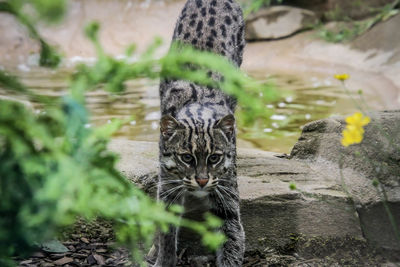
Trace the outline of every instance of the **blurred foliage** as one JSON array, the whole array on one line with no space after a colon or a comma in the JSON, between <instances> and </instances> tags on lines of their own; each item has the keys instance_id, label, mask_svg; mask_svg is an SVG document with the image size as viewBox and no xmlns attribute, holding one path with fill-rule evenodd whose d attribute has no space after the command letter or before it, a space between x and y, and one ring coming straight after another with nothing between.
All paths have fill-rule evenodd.
<instances>
[{"instance_id":1,"label":"blurred foliage","mask_svg":"<svg viewBox=\"0 0 400 267\"><path fill-rule=\"evenodd\" d=\"M321 20L335 21L334 25L330 24L326 25L322 21L314 26L317 31L317 36L328 42L336 43L350 41L366 32L379 22L385 21L395 15L398 14L400 6L400 0L393 0L393 2L379 7L370 7L363 0L351 1L352 8L357 9L364 9L369 10L372 14L376 14L369 18L362 20L354 20L346 15L346 13L338 3L333 9L324 13L324 18ZM241 4L243 8L245 17L257 11L262 8L274 5L284 4L296 6L296 1L286 0L242 0Z\"/></svg>"},{"instance_id":2,"label":"blurred foliage","mask_svg":"<svg viewBox=\"0 0 400 267\"><path fill-rule=\"evenodd\" d=\"M284 1L282 0L251 0L249 1L243 1L242 4L244 16L245 18L252 13L256 12L261 8L270 6L273 4L280 4Z\"/></svg>"},{"instance_id":3,"label":"blurred foliage","mask_svg":"<svg viewBox=\"0 0 400 267\"><path fill-rule=\"evenodd\" d=\"M325 25L322 24L316 25L318 36L328 42L336 43L350 41L366 32L379 22L383 22L387 20L393 16L399 13L399 6L400 0L396 0L389 4L388 4L383 7L376 10L377 14L370 18L363 20L359 21L355 21L349 18L340 16L340 11L338 8L334 13L330 14L332 20L340 20L339 22L335 22L335 26L329 28Z\"/></svg>"},{"instance_id":4,"label":"blurred foliage","mask_svg":"<svg viewBox=\"0 0 400 267\"><path fill-rule=\"evenodd\" d=\"M4 0L3 4L4 3L8 4L12 9L16 13L20 16L26 17L32 22L36 23L42 21L48 23L56 23L61 21L66 11L67 5L67 0Z\"/></svg>"},{"instance_id":5,"label":"blurred foliage","mask_svg":"<svg viewBox=\"0 0 400 267\"><path fill-rule=\"evenodd\" d=\"M113 221L117 241L132 249L133 256L139 261L142 257L140 248L149 246L157 229L166 230L170 224L179 225L193 229L202 235L204 244L215 250L225 239L223 234L215 231L221 224L221 220L209 215L204 223L182 220L177 216L183 209L173 205L168 211L163 203L156 203L124 178L115 167L118 157L107 150L107 144L113 133L125 122L113 121L109 124L93 129L84 126L91 120L85 105L85 92L100 87L109 92L116 93L124 91L126 81L143 77L155 79L160 77L187 79L205 85L216 86L238 97L239 101L249 112L248 118L265 114L264 102L277 96L270 86L262 86L242 73L225 59L207 52L196 51L180 44L174 45L168 55L160 60L154 58L154 52L160 44L160 40L156 40L152 46L136 60L132 61L134 46L127 48L125 60L117 60L105 54L97 38L99 25L93 22L84 31L96 48L98 60L93 66L79 65L71 80L68 94L51 105L45 105L47 100L37 95L20 83L17 78L0 70L0 86L16 94L20 94L43 105L44 109L38 112L17 102L0 99L0 265L11 265L11 256L30 253L37 244L52 238L61 227L73 224L78 217L82 217L90 221L98 217ZM21 12L23 6L28 1L0 1L0 10L14 15L42 45L40 65L52 67L57 65L61 59L39 35L34 26L35 20ZM64 1L42 1L29 1L33 9L48 22L61 16ZM209 69L221 74L224 78L223 82L217 83L206 75ZM197 66L196 70L188 67L189 63Z\"/></svg>"},{"instance_id":6,"label":"blurred foliage","mask_svg":"<svg viewBox=\"0 0 400 267\"><path fill-rule=\"evenodd\" d=\"M229 94L235 96L241 109L239 122L245 124L252 123L257 118L269 118L271 111L266 108L266 104L279 98L280 94L276 91L271 83L263 83L253 79L246 75L228 61L222 56L217 55L204 51L198 51L189 46L186 46L180 43L176 43L172 45L169 54L161 60L162 64L161 77L174 78L180 77L186 80L190 80L203 85L219 88ZM209 71L220 74L221 78L219 82L209 77ZM191 67L187 67L190 63Z\"/></svg>"},{"instance_id":7,"label":"blurred foliage","mask_svg":"<svg viewBox=\"0 0 400 267\"><path fill-rule=\"evenodd\" d=\"M0 12L5 12L14 16L18 21L20 23L26 27L31 37L38 41L41 47L40 59L39 62L41 66L48 67L57 67L61 59L60 55L56 53L55 49L46 42L44 40L33 25L40 20L42 20L48 23L53 22L57 22L61 20L66 8L66 4L65 0L30 0L32 1L24 0L9 0L0 2Z\"/></svg>"},{"instance_id":8,"label":"blurred foliage","mask_svg":"<svg viewBox=\"0 0 400 267\"><path fill-rule=\"evenodd\" d=\"M51 238L59 227L74 223L78 215L90 220L99 217L114 221L117 240L133 249L136 259L140 258L138 244L142 243L147 247L151 244L154 231L159 227L166 229L169 224L179 224L179 218L175 213L167 212L163 204L155 202L126 180L114 167L118 157L106 149L110 135L120 126L121 122L116 121L93 130L83 127L89 121L85 107L70 95L63 98L60 106L51 108L37 115L19 103L8 101L0 101L0 199L0 260L17 253L29 253L36 243ZM208 229L216 225L214 218L207 224L197 224L184 221L183 225L197 230L205 235L205 243L215 249L223 239L220 235L212 236Z\"/></svg>"}]
</instances>

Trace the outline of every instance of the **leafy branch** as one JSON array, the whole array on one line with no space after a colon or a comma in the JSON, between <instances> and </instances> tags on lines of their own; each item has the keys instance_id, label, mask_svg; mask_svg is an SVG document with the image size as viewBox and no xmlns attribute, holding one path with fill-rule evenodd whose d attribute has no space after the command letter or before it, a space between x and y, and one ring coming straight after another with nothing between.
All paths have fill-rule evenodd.
<instances>
[{"instance_id":1,"label":"leafy branch","mask_svg":"<svg viewBox=\"0 0 400 267\"><path fill-rule=\"evenodd\" d=\"M9 1L0 2L0 12L8 13L14 16L18 21L20 23L26 27L31 37L38 41L39 41L41 49L39 62L40 66L47 67L55 67L59 64L61 59L60 55L56 52L54 48L51 46L41 37L30 18L25 14L21 12L23 6L25 1L17 0ZM51 21L59 19L62 15L65 8L65 2L59 0L49 1L37 0L31 2L38 7L42 7L35 9L42 11L40 12L46 19Z\"/></svg>"}]
</instances>

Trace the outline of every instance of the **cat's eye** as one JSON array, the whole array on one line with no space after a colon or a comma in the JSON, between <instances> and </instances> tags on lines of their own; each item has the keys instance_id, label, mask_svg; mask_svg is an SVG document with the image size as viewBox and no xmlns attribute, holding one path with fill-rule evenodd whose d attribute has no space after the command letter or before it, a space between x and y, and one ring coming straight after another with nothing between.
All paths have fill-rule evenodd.
<instances>
[{"instance_id":1,"label":"cat's eye","mask_svg":"<svg viewBox=\"0 0 400 267\"><path fill-rule=\"evenodd\" d=\"M181 155L180 156L182 161L186 163L192 163L192 162L194 159L192 155L188 154L183 154Z\"/></svg>"},{"instance_id":2,"label":"cat's eye","mask_svg":"<svg viewBox=\"0 0 400 267\"><path fill-rule=\"evenodd\" d=\"M208 162L211 164L216 164L218 161L219 163L219 161L221 157L221 155L217 154L213 154L208 157Z\"/></svg>"}]
</instances>

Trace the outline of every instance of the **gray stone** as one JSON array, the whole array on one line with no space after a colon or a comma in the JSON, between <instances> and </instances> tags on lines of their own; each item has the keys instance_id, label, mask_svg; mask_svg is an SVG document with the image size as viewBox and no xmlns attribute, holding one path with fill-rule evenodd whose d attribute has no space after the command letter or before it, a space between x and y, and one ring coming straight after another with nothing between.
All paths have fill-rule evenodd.
<instances>
[{"instance_id":1,"label":"gray stone","mask_svg":"<svg viewBox=\"0 0 400 267\"><path fill-rule=\"evenodd\" d=\"M147 180L142 177L148 177L157 175L158 161L158 144L155 142L135 141L131 141L123 139L113 139L109 145L109 149L120 155L120 159L116 167L130 180L142 187L146 185Z\"/></svg>"},{"instance_id":2,"label":"gray stone","mask_svg":"<svg viewBox=\"0 0 400 267\"><path fill-rule=\"evenodd\" d=\"M246 40L260 40L277 39L287 37L304 30L309 29L317 22L317 18L313 12L303 9L286 6L275 6L263 9L262 9L251 15L246 20Z\"/></svg>"},{"instance_id":3,"label":"gray stone","mask_svg":"<svg viewBox=\"0 0 400 267\"><path fill-rule=\"evenodd\" d=\"M375 51L375 53L379 51L392 53L391 54L386 64L394 64L400 61L400 32L398 28L400 24L400 13L391 18L374 26L374 27L364 34L358 37L353 41L351 46L356 49L364 51Z\"/></svg>"},{"instance_id":4,"label":"gray stone","mask_svg":"<svg viewBox=\"0 0 400 267\"><path fill-rule=\"evenodd\" d=\"M251 149L238 149L238 171L242 218L246 233L246 241L247 251L263 251L267 246L276 249L282 249L292 243L292 234L301 235L305 238L344 238L348 236L362 240L361 229L352 202L341 189L336 178L313 170L308 163L276 157L274 153ZM129 178L154 197L157 180L157 144L150 142L141 142L115 139L111 142L110 148L122 156L118 168ZM293 181L300 190L291 191L289 186Z\"/></svg>"},{"instance_id":5,"label":"gray stone","mask_svg":"<svg viewBox=\"0 0 400 267\"><path fill-rule=\"evenodd\" d=\"M246 249L248 253L272 251L279 253L296 253L303 258L338 257L344 251L351 251L354 245L357 253L350 253L347 259L355 264L372 264L376 258L369 248L370 244L389 252L389 256L396 259L400 248L399 243L384 206L387 204L395 221L400 223L400 134L400 111L388 111L369 114L373 121L366 126L363 143L345 148L340 145L341 133L345 126L344 119L338 117L313 122L305 125L302 135L289 156L281 155L253 149L238 149L238 177L242 218L246 234ZM156 193L158 157L158 145L154 142L141 142L116 139L111 142L110 149L122 155L118 167L128 178L154 197ZM181 248L188 248L189 256L191 240L198 246L191 233L182 231L179 242ZM381 183L378 189L372 185L372 180L378 178ZM371 261L363 257L368 249ZM291 183L295 184L297 189L292 191L289 187ZM387 202L383 201L382 192L387 195ZM386 134L391 138L390 143L386 138Z\"/></svg>"},{"instance_id":6,"label":"gray stone","mask_svg":"<svg viewBox=\"0 0 400 267\"><path fill-rule=\"evenodd\" d=\"M340 145L341 133L345 127L345 122L343 118L333 118L312 122L304 126L301 136L291 152L291 159L306 160L317 169L326 169L340 178L348 193L354 201L360 220L364 236L374 245L391 250L400 250L400 237L388 216L392 216L399 230L400 226L400 111L392 111L378 112L369 114L372 122L365 127L364 139L360 144L344 147ZM379 186L374 188L373 179L379 180ZM384 205L388 206L391 212L387 214ZM339 171L341 165L343 171Z\"/></svg>"},{"instance_id":7,"label":"gray stone","mask_svg":"<svg viewBox=\"0 0 400 267\"><path fill-rule=\"evenodd\" d=\"M328 21L333 20L353 19L357 20L362 19L375 14L382 8L386 5L394 3L392 0L362 0L362 2L358 1L340 0L290 0L287 4L311 10L315 12L318 17Z\"/></svg>"},{"instance_id":8,"label":"gray stone","mask_svg":"<svg viewBox=\"0 0 400 267\"><path fill-rule=\"evenodd\" d=\"M316 172L307 163L275 157L272 153L254 150L240 149L238 155L239 190L242 202L241 211L245 229L247 250L257 250L269 247L281 249L291 243L291 236L299 234L309 237L321 237L325 238L350 236L357 237L362 237L358 221L352 203L342 191L335 178ZM299 190L290 190L289 185L295 183Z\"/></svg>"}]
</instances>

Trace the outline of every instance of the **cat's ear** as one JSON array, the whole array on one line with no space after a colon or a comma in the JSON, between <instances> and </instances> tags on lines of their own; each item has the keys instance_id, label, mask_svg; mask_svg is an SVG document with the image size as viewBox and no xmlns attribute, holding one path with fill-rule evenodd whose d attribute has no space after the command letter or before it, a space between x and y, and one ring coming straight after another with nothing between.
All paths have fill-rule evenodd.
<instances>
[{"instance_id":1,"label":"cat's ear","mask_svg":"<svg viewBox=\"0 0 400 267\"><path fill-rule=\"evenodd\" d=\"M234 134L235 128L235 119L232 113L222 118L215 124L214 128L217 129L217 128L221 129L228 138L229 139L231 139Z\"/></svg>"},{"instance_id":2,"label":"cat's ear","mask_svg":"<svg viewBox=\"0 0 400 267\"><path fill-rule=\"evenodd\" d=\"M166 139L170 138L175 131L180 128L181 128L181 124L173 117L170 115L165 115L161 118L160 123L160 132L164 139Z\"/></svg>"}]
</instances>

